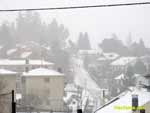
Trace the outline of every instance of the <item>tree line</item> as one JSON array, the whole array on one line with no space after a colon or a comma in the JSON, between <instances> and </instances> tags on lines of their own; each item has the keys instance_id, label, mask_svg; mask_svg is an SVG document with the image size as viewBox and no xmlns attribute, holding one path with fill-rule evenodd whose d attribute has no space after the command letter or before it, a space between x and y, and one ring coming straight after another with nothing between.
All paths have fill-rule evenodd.
<instances>
[{"instance_id":1,"label":"tree line","mask_svg":"<svg viewBox=\"0 0 150 113\"><path fill-rule=\"evenodd\" d=\"M132 38L130 34L128 38L127 36L127 45L126 45L120 40L119 39L117 35L116 34L112 34L111 38L107 39L104 39L100 44L99 42L99 47L102 48L103 51L106 52L113 52L118 54L122 56L134 56L138 57L148 55L150 55L150 48L146 47L142 38L140 38L139 42L132 42Z\"/></svg>"}]
</instances>

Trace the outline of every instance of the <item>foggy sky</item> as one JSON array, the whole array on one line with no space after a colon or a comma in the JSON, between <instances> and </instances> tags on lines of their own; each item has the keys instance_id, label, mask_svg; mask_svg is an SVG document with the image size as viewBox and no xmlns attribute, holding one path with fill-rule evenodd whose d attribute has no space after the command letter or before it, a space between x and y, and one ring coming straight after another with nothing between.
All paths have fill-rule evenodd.
<instances>
[{"instance_id":1,"label":"foggy sky","mask_svg":"<svg viewBox=\"0 0 150 113\"><path fill-rule=\"evenodd\" d=\"M142 6L134 6L120 7L102 8L80 9L63 10L51 11L40 11L41 16L43 20L43 21L50 22L55 17L59 24L64 24L69 30L71 39L76 40L80 31L83 32L88 32L92 42L93 47L97 42L101 42L101 40L105 38L110 38L110 37L112 33L116 33L119 37L119 39L121 39L125 42L126 38L131 31L133 41L134 40L138 40L139 38L143 38L146 44L150 47L149 42L150 44L150 31L149 33L150 27L150 5L146 5ZM149 1L147 0L0 0L0 9L24 8L28 8L49 7L54 7L69 6L90 5L102 4L121 3L136 2ZM5 21L14 21L16 16L16 13L6 13L2 12L4 13L0 13L0 22Z\"/></svg>"}]
</instances>

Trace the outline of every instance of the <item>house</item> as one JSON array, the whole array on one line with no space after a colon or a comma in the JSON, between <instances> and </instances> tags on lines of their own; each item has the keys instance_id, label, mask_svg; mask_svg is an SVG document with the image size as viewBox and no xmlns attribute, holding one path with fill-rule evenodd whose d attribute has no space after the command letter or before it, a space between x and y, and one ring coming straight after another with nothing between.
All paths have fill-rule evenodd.
<instances>
[{"instance_id":1,"label":"house","mask_svg":"<svg viewBox=\"0 0 150 113\"><path fill-rule=\"evenodd\" d=\"M139 85L137 86L142 86L148 88L149 91L150 89L150 74L146 74L148 75L139 75L135 77L136 83L137 84Z\"/></svg>"},{"instance_id":2,"label":"house","mask_svg":"<svg viewBox=\"0 0 150 113\"><path fill-rule=\"evenodd\" d=\"M18 72L23 72L27 70L27 69L29 70L41 67L50 68L52 68L53 64L53 63L43 60L33 59L35 60L31 59L12 59L14 60L10 59L0 59L0 68L4 68L10 70Z\"/></svg>"},{"instance_id":3,"label":"house","mask_svg":"<svg viewBox=\"0 0 150 113\"><path fill-rule=\"evenodd\" d=\"M32 98L30 100L29 95L30 97L32 96L34 97L36 102L37 102L38 99L40 103L38 104L33 104L34 106L36 105L36 107L51 111L62 111L64 104L63 106L64 88L64 74L61 73L56 71L44 68L37 68L27 72L23 73L22 78L23 89L23 93L26 103L30 104L33 103L34 99ZM38 98L35 98L36 97Z\"/></svg>"},{"instance_id":4,"label":"house","mask_svg":"<svg viewBox=\"0 0 150 113\"><path fill-rule=\"evenodd\" d=\"M118 58L119 58L119 55L116 53L103 53L98 57L97 62L97 66L100 71L102 71L106 69L106 67L108 71L110 66L109 65L109 64Z\"/></svg>"},{"instance_id":5,"label":"house","mask_svg":"<svg viewBox=\"0 0 150 113\"><path fill-rule=\"evenodd\" d=\"M120 57L120 58L114 61L110 64L111 66L111 68L113 72L117 72L117 71L122 73L126 71L127 67L130 65L134 65L136 63L136 59L138 58L134 57Z\"/></svg>"},{"instance_id":6,"label":"house","mask_svg":"<svg viewBox=\"0 0 150 113\"><path fill-rule=\"evenodd\" d=\"M124 92L107 103L103 106L96 110L94 113L142 113L144 112L140 112L140 111L145 110L145 112L144 113L150 113L150 89L149 91L150 87L150 75L145 75L144 78L145 78L143 82L142 80L139 85L136 85L139 87L133 87L128 90ZM138 77L140 76L139 74ZM138 86L141 85L140 87Z\"/></svg>"},{"instance_id":7,"label":"house","mask_svg":"<svg viewBox=\"0 0 150 113\"><path fill-rule=\"evenodd\" d=\"M41 58L41 56L43 54L45 55L43 56L42 57L47 57L45 56L50 55L51 51L50 52L51 48L46 44L44 44L42 45L38 43L31 41L29 42L21 43L17 43L14 48L10 48L4 47L4 50L3 52L5 53L5 57L4 58L6 58L6 57L10 59L23 59L27 58L36 59ZM3 58L3 55L0 55L2 58ZM2 46L3 47L2 45L1 47L0 45L0 51Z\"/></svg>"},{"instance_id":8,"label":"house","mask_svg":"<svg viewBox=\"0 0 150 113\"><path fill-rule=\"evenodd\" d=\"M94 113L133 113L131 112L135 113L135 111L133 112L132 108L134 107L133 100L132 100L135 95L137 96L137 100L138 106L136 112L140 113L138 112L141 108L142 110L144 105L144 108L146 103L146 106L148 102L149 103L150 101L150 92L149 92L144 89L139 89L135 88L131 91L127 91L118 96L103 106L97 109ZM146 113L150 113L149 112L148 110L150 108L149 104L148 107L147 107L148 109L145 108L143 109L146 109Z\"/></svg>"},{"instance_id":9,"label":"house","mask_svg":"<svg viewBox=\"0 0 150 113\"><path fill-rule=\"evenodd\" d=\"M13 89L16 93L17 84L16 84L18 73L16 72L11 71L4 69L0 69L0 83L1 91L0 92L3 93L11 93L11 92Z\"/></svg>"}]
</instances>

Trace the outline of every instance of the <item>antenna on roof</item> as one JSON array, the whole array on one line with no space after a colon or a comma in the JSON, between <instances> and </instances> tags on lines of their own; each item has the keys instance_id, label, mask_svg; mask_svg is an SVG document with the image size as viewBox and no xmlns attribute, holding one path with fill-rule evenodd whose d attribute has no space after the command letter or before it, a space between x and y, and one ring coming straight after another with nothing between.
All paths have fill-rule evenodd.
<instances>
[{"instance_id":1,"label":"antenna on roof","mask_svg":"<svg viewBox=\"0 0 150 113\"><path fill-rule=\"evenodd\" d=\"M43 59L42 52L42 38L40 38L40 43L39 41L40 47L40 57L41 63L40 67L42 67L43 63Z\"/></svg>"}]
</instances>

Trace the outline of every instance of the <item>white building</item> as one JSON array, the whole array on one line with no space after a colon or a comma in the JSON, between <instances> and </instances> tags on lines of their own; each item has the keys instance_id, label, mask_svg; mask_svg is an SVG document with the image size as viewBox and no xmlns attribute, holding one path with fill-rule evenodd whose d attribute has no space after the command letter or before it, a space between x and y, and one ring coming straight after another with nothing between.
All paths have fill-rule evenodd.
<instances>
[{"instance_id":1,"label":"white building","mask_svg":"<svg viewBox=\"0 0 150 113\"><path fill-rule=\"evenodd\" d=\"M23 73L22 78L23 76L23 84L24 94L25 98L28 98L29 95L36 96L41 100L41 104L36 106L36 107L38 106L39 108L48 109L54 111L61 111L63 110L63 106L64 88L64 74L60 73L56 71L44 68L39 68L32 70L28 72ZM29 103L31 102L32 104L32 99Z\"/></svg>"}]
</instances>

